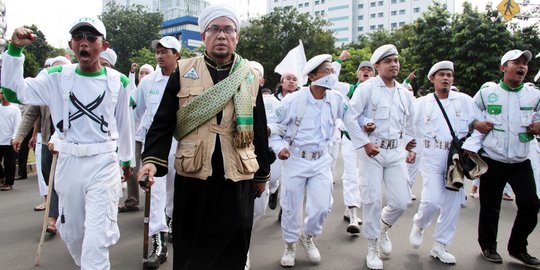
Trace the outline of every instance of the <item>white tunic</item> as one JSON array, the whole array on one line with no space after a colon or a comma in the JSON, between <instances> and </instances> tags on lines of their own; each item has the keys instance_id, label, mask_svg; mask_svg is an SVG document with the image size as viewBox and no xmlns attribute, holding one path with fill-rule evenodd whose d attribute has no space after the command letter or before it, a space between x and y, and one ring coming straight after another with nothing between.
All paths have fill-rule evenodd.
<instances>
[{"instance_id":1,"label":"white tunic","mask_svg":"<svg viewBox=\"0 0 540 270\"><path fill-rule=\"evenodd\" d=\"M0 103L0 145L10 145L12 139L14 139L19 126L21 121L21 112L18 106L12 104L5 106Z\"/></svg>"}]
</instances>

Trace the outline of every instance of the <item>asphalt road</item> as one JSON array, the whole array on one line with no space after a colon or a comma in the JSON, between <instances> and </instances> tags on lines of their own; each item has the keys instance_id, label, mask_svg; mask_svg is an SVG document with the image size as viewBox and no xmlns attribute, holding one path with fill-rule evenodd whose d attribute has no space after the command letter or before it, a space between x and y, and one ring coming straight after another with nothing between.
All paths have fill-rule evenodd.
<instances>
[{"instance_id":1,"label":"asphalt road","mask_svg":"<svg viewBox=\"0 0 540 270\"><path fill-rule=\"evenodd\" d=\"M505 262L499 265L487 262L480 255L480 251L477 241L477 221L480 201L469 197L460 217L457 235L453 244L447 248L457 259L457 265L445 265L429 256L429 252L433 244L431 237L434 225L426 230L423 244L417 251L409 246L408 237L412 224L412 217L417 209L419 202L414 200L400 221L388 232L393 244L393 254L388 258L383 259L385 269L474 269L483 270L512 269L529 269L511 258L506 251L506 244L517 208L513 202L503 202L499 230L499 244L498 249ZM33 269L53 270L77 269L59 236L46 238L40 267L33 266L43 220L43 212L34 212L33 207L41 202L38 192L35 175L28 179L16 181L13 191L0 193L0 270ZM315 265L308 262L301 244L297 246L296 266L292 269L314 269L335 270L366 269L365 258L367 251L367 241L361 236L352 236L344 231L347 224L342 218L344 211L341 180L337 179L334 185L334 202L332 211L326 221L322 235L315 239L315 243L319 249L322 257L322 263ZM253 231L251 254L251 269L259 270L282 269L279 263L284 247L284 243L281 238L281 230L277 218L278 210L267 209L266 215L259 220ZM143 211L119 214L119 222L121 233L121 240L109 250L112 269L142 269L142 251ZM540 257L540 231L538 227L529 238L529 252L534 256ZM419 196L422 182L420 178L413 189ZM167 261L159 269L172 269L172 261ZM342 162L337 162L336 175L342 171ZM470 181L466 189L470 191ZM172 253L172 245L168 246Z\"/></svg>"}]
</instances>

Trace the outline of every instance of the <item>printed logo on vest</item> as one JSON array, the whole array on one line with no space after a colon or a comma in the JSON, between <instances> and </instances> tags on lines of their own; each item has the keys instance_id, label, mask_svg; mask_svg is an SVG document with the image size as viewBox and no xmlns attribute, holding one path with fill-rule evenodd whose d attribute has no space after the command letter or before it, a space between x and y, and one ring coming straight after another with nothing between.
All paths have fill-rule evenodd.
<instances>
[{"instance_id":1,"label":"printed logo on vest","mask_svg":"<svg viewBox=\"0 0 540 270\"><path fill-rule=\"evenodd\" d=\"M488 103L494 103L498 101L498 95L495 93L490 93L492 94L488 95L488 99L487 97Z\"/></svg>"},{"instance_id":2,"label":"printed logo on vest","mask_svg":"<svg viewBox=\"0 0 540 270\"><path fill-rule=\"evenodd\" d=\"M199 79L199 76L194 67L193 67L187 71L183 76L185 78L189 78L195 80Z\"/></svg>"}]
</instances>

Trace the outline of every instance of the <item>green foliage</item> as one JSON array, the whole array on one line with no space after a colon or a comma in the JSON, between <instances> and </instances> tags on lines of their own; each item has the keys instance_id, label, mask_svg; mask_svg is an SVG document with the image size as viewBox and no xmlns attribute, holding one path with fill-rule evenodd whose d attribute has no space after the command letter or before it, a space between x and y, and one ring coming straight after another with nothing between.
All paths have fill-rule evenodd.
<instances>
[{"instance_id":1,"label":"green foliage","mask_svg":"<svg viewBox=\"0 0 540 270\"><path fill-rule=\"evenodd\" d=\"M36 56L25 48L23 52L25 56L25 61L23 71L23 75L25 78L28 77L35 77L38 73L40 70L41 65L38 62Z\"/></svg>"},{"instance_id":2,"label":"green foliage","mask_svg":"<svg viewBox=\"0 0 540 270\"><path fill-rule=\"evenodd\" d=\"M154 52L147 48L142 48L134 53L132 57L129 60L130 63L137 63L140 68L143 64L148 64L154 66L156 65L155 54ZM128 68L125 72L129 71L129 69ZM125 71L123 70L122 70L120 71Z\"/></svg>"},{"instance_id":3,"label":"green foliage","mask_svg":"<svg viewBox=\"0 0 540 270\"><path fill-rule=\"evenodd\" d=\"M357 82L356 72L360 63L363 61L370 59L372 53L369 48L365 48L357 49L352 47L350 48L344 48L348 51L351 56L350 58L343 62L340 73L339 80L342 82L353 84ZM338 58L342 50L338 50L334 55L334 59Z\"/></svg>"},{"instance_id":4,"label":"green foliage","mask_svg":"<svg viewBox=\"0 0 540 270\"><path fill-rule=\"evenodd\" d=\"M279 75L273 72L274 68L278 65L288 52L299 44L299 39L303 42L307 60L316 55L334 51L334 39L331 32L323 28L328 25L327 22L318 17L313 17L307 13L299 13L295 8L289 7L284 8L276 8L270 13L259 18L254 19L250 19L248 26L242 28L240 32L240 40L237 46L237 52L245 58L256 61L262 64L265 70L265 77L267 81L267 86L272 87L276 86L279 81Z\"/></svg>"},{"instance_id":5,"label":"green foliage","mask_svg":"<svg viewBox=\"0 0 540 270\"><path fill-rule=\"evenodd\" d=\"M150 47L151 41L160 38L159 31L159 27L163 20L163 16L159 13L150 12L146 11L144 7L140 5L134 5L128 8L112 3L107 5L106 11L100 17L104 24L107 30L107 39L112 49L117 53L118 57L116 65L116 69L125 72L129 70L131 63L130 59L140 50L146 47Z\"/></svg>"}]
</instances>

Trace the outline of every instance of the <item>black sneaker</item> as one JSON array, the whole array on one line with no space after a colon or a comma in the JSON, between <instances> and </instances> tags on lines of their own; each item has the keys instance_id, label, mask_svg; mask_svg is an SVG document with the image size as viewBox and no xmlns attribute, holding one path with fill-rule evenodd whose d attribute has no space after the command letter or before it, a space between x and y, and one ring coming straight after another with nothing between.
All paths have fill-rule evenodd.
<instances>
[{"instance_id":1,"label":"black sneaker","mask_svg":"<svg viewBox=\"0 0 540 270\"><path fill-rule=\"evenodd\" d=\"M491 262L501 264L502 262L502 258L497 252L495 248L487 248L482 250L482 255L484 259Z\"/></svg>"},{"instance_id":2,"label":"black sneaker","mask_svg":"<svg viewBox=\"0 0 540 270\"><path fill-rule=\"evenodd\" d=\"M276 191L276 192L270 194L269 197L268 205L271 210L275 210L277 207L278 197L279 191L279 187Z\"/></svg>"},{"instance_id":3,"label":"black sneaker","mask_svg":"<svg viewBox=\"0 0 540 270\"><path fill-rule=\"evenodd\" d=\"M539 260L535 257L532 256L526 252L519 252L517 253L509 252L509 255L513 258L522 262L523 264L531 266L539 266L540 264L540 260Z\"/></svg>"}]
</instances>

